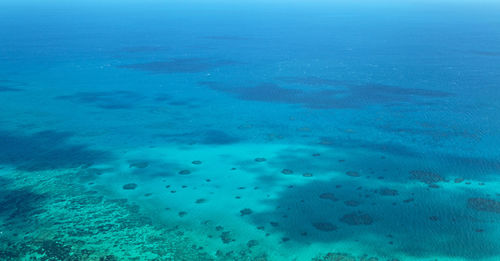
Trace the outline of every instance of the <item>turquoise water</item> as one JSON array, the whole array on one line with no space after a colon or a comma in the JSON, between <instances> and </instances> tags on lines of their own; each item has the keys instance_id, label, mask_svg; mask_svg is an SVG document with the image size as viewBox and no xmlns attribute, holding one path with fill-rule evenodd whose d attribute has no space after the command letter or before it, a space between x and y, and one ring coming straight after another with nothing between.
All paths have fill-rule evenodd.
<instances>
[{"instance_id":1,"label":"turquoise water","mask_svg":"<svg viewBox=\"0 0 500 261\"><path fill-rule=\"evenodd\" d=\"M0 182L0 260L165 260L500 260L500 253L500 76L500 5L492 1L395 2L259 1L139 1L67 2L4 1L0 3Z\"/></svg>"}]
</instances>

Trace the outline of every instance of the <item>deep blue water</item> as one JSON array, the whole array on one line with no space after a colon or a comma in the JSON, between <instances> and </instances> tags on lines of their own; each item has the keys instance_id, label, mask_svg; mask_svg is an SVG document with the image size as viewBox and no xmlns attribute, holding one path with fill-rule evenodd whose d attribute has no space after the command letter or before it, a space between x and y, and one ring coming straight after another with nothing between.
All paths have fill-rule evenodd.
<instances>
[{"instance_id":1,"label":"deep blue water","mask_svg":"<svg viewBox=\"0 0 500 261\"><path fill-rule=\"evenodd\" d=\"M64 2L4 1L0 5L0 183L13 184L2 195L2 254L14 253L9 242L22 242L18 226L43 231L41 219L33 213L21 215L20 202L27 197L31 210L52 208L35 196L48 180L68 179L86 191L110 199L125 199L139 208L141 215L150 217L158 228L176 227L180 238L203 248L188 251L199 251L214 259L255 260L310 260L315 257L329 260L326 253L341 253L360 258L365 255L385 260L498 260L500 256L500 87L500 5L492 1L395 2L257 1L186 1ZM37 235L37 240L59 240L77 250L94 247L110 254L108 231L95 231L94 237L103 237L102 245L77 245L86 238L55 232L58 225L45 228L48 234ZM155 257L146 257L139 251L125 256L117 254L119 260L141 255L142 260L183 260L187 257L170 258L169 253L154 251ZM22 177L29 177L31 186L24 187ZM47 213L45 217L56 221L60 218Z\"/></svg>"}]
</instances>

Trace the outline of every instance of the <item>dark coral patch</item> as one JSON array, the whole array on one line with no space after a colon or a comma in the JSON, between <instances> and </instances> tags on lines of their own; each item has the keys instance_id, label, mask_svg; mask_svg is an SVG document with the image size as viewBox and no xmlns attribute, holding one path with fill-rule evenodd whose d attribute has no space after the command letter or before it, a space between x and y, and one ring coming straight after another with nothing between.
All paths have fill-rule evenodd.
<instances>
[{"instance_id":1,"label":"dark coral patch","mask_svg":"<svg viewBox=\"0 0 500 261\"><path fill-rule=\"evenodd\" d=\"M187 175L191 174L191 171L189 170L182 170L178 172L178 174L183 175Z\"/></svg>"},{"instance_id":2,"label":"dark coral patch","mask_svg":"<svg viewBox=\"0 0 500 261\"><path fill-rule=\"evenodd\" d=\"M256 246L259 245L259 241L257 240L249 240L246 245L247 245L248 248L251 248Z\"/></svg>"},{"instance_id":3,"label":"dark coral patch","mask_svg":"<svg viewBox=\"0 0 500 261\"><path fill-rule=\"evenodd\" d=\"M284 169L280 172L286 175L294 174L293 173L293 171L289 169Z\"/></svg>"},{"instance_id":4,"label":"dark coral patch","mask_svg":"<svg viewBox=\"0 0 500 261\"><path fill-rule=\"evenodd\" d=\"M329 222L315 222L311 224L318 230L326 232L329 232L337 230L337 226Z\"/></svg>"},{"instance_id":5,"label":"dark coral patch","mask_svg":"<svg viewBox=\"0 0 500 261\"><path fill-rule=\"evenodd\" d=\"M240 210L240 215L243 216L252 214L253 212L251 209L247 208Z\"/></svg>"},{"instance_id":6,"label":"dark coral patch","mask_svg":"<svg viewBox=\"0 0 500 261\"><path fill-rule=\"evenodd\" d=\"M267 160L265 158L259 157L260 158L255 158L254 161L257 162L264 162Z\"/></svg>"},{"instance_id":7,"label":"dark coral patch","mask_svg":"<svg viewBox=\"0 0 500 261\"><path fill-rule=\"evenodd\" d=\"M467 207L478 211L483 211L487 212L500 213L500 201L492 200L494 199L478 198L469 198L467 202Z\"/></svg>"},{"instance_id":8,"label":"dark coral patch","mask_svg":"<svg viewBox=\"0 0 500 261\"><path fill-rule=\"evenodd\" d=\"M430 215L429 220L434 221L439 221L439 217L435 216L431 216Z\"/></svg>"},{"instance_id":9,"label":"dark coral patch","mask_svg":"<svg viewBox=\"0 0 500 261\"><path fill-rule=\"evenodd\" d=\"M324 193L320 194L319 198L322 199L330 200L336 202L334 201L338 201L338 200L333 193Z\"/></svg>"},{"instance_id":10,"label":"dark coral patch","mask_svg":"<svg viewBox=\"0 0 500 261\"><path fill-rule=\"evenodd\" d=\"M396 196L400 193L397 190L393 189L385 188L383 188L379 190L378 193L383 196Z\"/></svg>"},{"instance_id":11,"label":"dark coral patch","mask_svg":"<svg viewBox=\"0 0 500 261\"><path fill-rule=\"evenodd\" d=\"M412 170L414 171L410 171L410 179L417 180L429 185L438 182L446 181L443 177L436 173L430 171L424 170Z\"/></svg>"},{"instance_id":12,"label":"dark coral patch","mask_svg":"<svg viewBox=\"0 0 500 261\"><path fill-rule=\"evenodd\" d=\"M194 202L197 204L201 204L206 202L207 200L203 198L199 198L201 199L198 199Z\"/></svg>"},{"instance_id":13,"label":"dark coral patch","mask_svg":"<svg viewBox=\"0 0 500 261\"><path fill-rule=\"evenodd\" d=\"M123 185L122 189L123 188L125 190L132 190L136 189L138 185L134 183L130 183Z\"/></svg>"},{"instance_id":14,"label":"dark coral patch","mask_svg":"<svg viewBox=\"0 0 500 261\"><path fill-rule=\"evenodd\" d=\"M360 202L355 200L346 200L348 201L344 201L344 203L346 206L355 207L359 206L360 204Z\"/></svg>"},{"instance_id":15,"label":"dark coral patch","mask_svg":"<svg viewBox=\"0 0 500 261\"><path fill-rule=\"evenodd\" d=\"M196 160L192 161L192 164L195 165L201 165L202 163L202 161Z\"/></svg>"},{"instance_id":16,"label":"dark coral patch","mask_svg":"<svg viewBox=\"0 0 500 261\"><path fill-rule=\"evenodd\" d=\"M354 171L348 171L347 170L346 175L353 177L360 177L360 174L358 172Z\"/></svg>"},{"instance_id":17,"label":"dark coral patch","mask_svg":"<svg viewBox=\"0 0 500 261\"><path fill-rule=\"evenodd\" d=\"M230 243L231 242L235 241L235 239L231 237L231 232L227 231L225 231L221 233L220 237L223 243L226 244Z\"/></svg>"},{"instance_id":18,"label":"dark coral patch","mask_svg":"<svg viewBox=\"0 0 500 261\"><path fill-rule=\"evenodd\" d=\"M201 142L204 144L212 144L221 145L237 143L237 142L241 141L241 139L228 134L222 131L218 130L209 130L203 133L203 137Z\"/></svg>"},{"instance_id":19,"label":"dark coral patch","mask_svg":"<svg viewBox=\"0 0 500 261\"><path fill-rule=\"evenodd\" d=\"M354 212L346 214L338 220L349 225L369 225L373 223L373 219L369 214L361 212Z\"/></svg>"},{"instance_id":20,"label":"dark coral patch","mask_svg":"<svg viewBox=\"0 0 500 261\"><path fill-rule=\"evenodd\" d=\"M145 168L149 166L149 163L146 161L134 161L129 164L129 168Z\"/></svg>"}]
</instances>

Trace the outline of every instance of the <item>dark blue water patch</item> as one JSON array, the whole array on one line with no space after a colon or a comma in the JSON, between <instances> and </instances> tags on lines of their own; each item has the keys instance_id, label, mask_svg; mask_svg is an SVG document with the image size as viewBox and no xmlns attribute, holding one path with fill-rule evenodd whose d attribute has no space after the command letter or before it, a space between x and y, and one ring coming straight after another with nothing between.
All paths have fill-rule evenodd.
<instances>
[{"instance_id":1,"label":"dark blue water patch","mask_svg":"<svg viewBox=\"0 0 500 261\"><path fill-rule=\"evenodd\" d=\"M18 88L18 87L27 85L24 83L15 81L7 80L0 80L0 93L3 92L19 92L24 90L20 88Z\"/></svg>"},{"instance_id":2,"label":"dark blue water patch","mask_svg":"<svg viewBox=\"0 0 500 261\"><path fill-rule=\"evenodd\" d=\"M153 99L156 102L173 106L188 107L193 108L198 106L197 104L193 103L193 99L188 100L184 100L176 99L169 94L165 93L161 93L156 95Z\"/></svg>"},{"instance_id":3,"label":"dark blue water patch","mask_svg":"<svg viewBox=\"0 0 500 261\"><path fill-rule=\"evenodd\" d=\"M0 164L3 164L16 167L18 169L28 171L37 171L57 169L72 168L104 162L112 157L110 153L98 150L90 149L88 145L82 144L74 144L69 141L74 134L68 132L50 131L44 131L31 134L23 134L5 131L0 131Z\"/></svg>"},{"instance_id":4,"label":"dark blue water patch","mask_svg":"<svg viewBox=\"0 0 500 261\"><path fill-rule=\"evenodd\" d=\"M339 242L345 240L363 240L357 235L372 235L380 238L381 243L387 239L387 249L393 248L406 254L423 258L440 255L461 257L466 259L490 257L500 253L499 243L494 239L495 229L491 230L495 225L485 221L498 213L485 212L491 216L480 216L486 211L477 211L476 209L484 209L484 205L491 206L490 201L483 204L475 204L476 210L468 207L468 193L456 194L456 200L452 205L448 200L439 198L433 191L400 189L400 194L388 197L379 194L377 190L365 189L355 182L333 179L328 181L316 181L303 185L297 185L284 190L276 198L264 200L269 207L267 211L253 213L249 219L259 227L263 226L267 233L279 233L293 241L306 243L323 242ZM354 207L343 203L349 200L357 200L363 203ZM335 201L322 199L321 195L327 193L339 199ZM339 188L338 183L344 185ZM412 200L408 201L409 196Z\"/></svg>"},{"instance_id":5,"label":"dark blue water patch","mask_svg":"<svg viewBox=\"0 0 500 261\"><path fill-rule=\"evenodd\" d=\"M418 150L406 145L399 143L393 142L377 141L357 139L353 138L331 137L320 137L318 144L323 146L335 148L339 148L358 149L358 148L365 149L375 152L400 156L415 157L420 157L424 155L424 153L418 151Z\"/></svg>"},{"instance_id":6,"label":"dark blue water patch","mask_svg":"<svg viewBox=\"0 0 500 261\"><path fill-rule=\"evenodd\" d=\"M283 77L277 78L285 82L303 85L308 85L317 86L315 85L336 87L337 86L344 86L352 90L352 92L361 93L365 96L388 96L392 95L403 96L412 96L435 97L448 97L454 95L449 92L418 88L408 88L374 83L364 84L358 84L353 82L328 79L310 76L312 77Z\"/></svg>"},{"instance_id":7,"label":"dark blue water patch","mask_svg":"<svg viewBox=\"0 0 500 261\"><path fill-rule=\"evenodd\" d=\"M145 97L139 93L127 91L112 91L108 92L82 92L71 95L58 96L54 98L60 100L65 100L70 101L75 103L88 104L104 109L131 109L136 107L139 102L145 99Z\"/></svg>"},{"instance_id":8,"label":"dark blue water patch","mask_svg":"<svg viewBox=\"0 0 500 261\"><path fill-rule=\"evenodd\" d=\"M320 137L318 144L327 147L343 149L364 149L373 153L380 153L380 155L389 155L409 158L418 158L428 166L440 166L445 168L447 174L458 172L465 178L469 178L483 180L492 178L491 174L500 172L500 160L495 158L476 156L470 156L454 154L450 152L431 152L416 148L416 147L395 142L375 141L351 138L331 137ZM447 179L446 173L442 176Z\"/></svg>"},{"instance_id":9,"label":"dark blue water patch","mask_svg":"<svg viewBox=\"0 0 500 261\"><path fill-rule=\"evenodd\" d=\"M154 178L169 177L177 175L178 171L191 164L186 163L186 166L182 166L181 164L173 162L156 160L144 158L145 159L134 159L128 161L129 165L129 170L131 175L139 179L150 180Z\"/></svg>"},{"instance_id":10,"label":"dark blue water patch","mask_svg":"<svg viewBox=\"0 0 500 261\"><path fill-rule=\"evenodd\" d=\"M3 86L0 85L0 93L3 92L18 92L23 90L21 89L11 87Z\"/></svg>"},{"instance_id":11,"label":"dark blue water patch","mask_svg":"<svg viewBox=\"0 0 500 261\"><path fill-rule=\"evenodd\" d=\"M159 95L158 93L154 99L156 102L164 102L171 101L173 97L169 94L165 93L160 93Z\"/></svg>"},{"instance_id":12,"label":"dark blue water patch","mask_svg":"<svg viewBox=\"0 0 500 261\"><path fill-rule=\"evenodd\" d=\"M229 134L225 132L218 130L206 130L203 135L203 140L202 138L201 143L206 144L212 144L219 145L232 144L237 143L241 141L241 138L236 137Z\"/></svg>"},{"instance_id":13,"label":"dark blue water patch","mask_svg":"<svg viewBox=\"0 0 500 261\"><path fill-rule=\"evenodd\" d=\"M202 58L177 58L167 61L159 61L143 63L129 64L117 66L120 68L131 69L156 73L163 73L167 74L174 73L194 73L210 71L210 70L224 66L228 66L237 64L236 62L229 60L217 60Z\"/></svg>"},{"instance_id":14,"label":"dark blue water patch","mask_svg":"<svg viewBox=\"0 0 500 261\"><path fill-rule=\"evenodd\" d=\"M479 179L495 178L498 173L500 173L500 159L496 158L481 157L471 156L465 156L449 154L441 154L437 157L443 158L451 167L453 166L465 169L464 177ZM492 177L488 177L484 174L491 174L494 173Z\"/></svg>"},{"instance_id":15,"label":"dark blue water patch","mask_svg":"<svg viewBox=\"0 0 500 261\"><path fill-rule=\"evenodd\" d=\"M238 99L244 100L291 104L296 104L315 109L362 108L370 106L374 106L417 105L422 105L422 103L428 103L428 99L445 98L452 96L453 94L446 92L415 88L405 88L393 86L376 84L335 86L335 88L320 89L288 88L271 83L266 83L248 87L240 87L214 82L200 82L200 84L214 90L224 92L230 94ZM314 79L313 85L319 85L320 80ZM327 83L328 80L321 80Z\"/></svg>"}]
</instances>

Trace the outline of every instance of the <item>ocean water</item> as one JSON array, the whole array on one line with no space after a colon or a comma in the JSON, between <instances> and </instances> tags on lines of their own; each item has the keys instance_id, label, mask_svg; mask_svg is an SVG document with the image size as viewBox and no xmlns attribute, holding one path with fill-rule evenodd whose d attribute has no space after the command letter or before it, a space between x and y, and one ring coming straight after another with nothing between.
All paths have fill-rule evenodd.
<instances>
[{"instance_id":1,"label":"ocean water","mask_svg":"<svg viewBox=\"0 0 500 261\"><path fill-rule=\"evenodd\" d=\"M362 260L366 261L425 260L500 260L500 4L493 1L192 1L4 1L0 1L0 252L0 260Z\"/></svg>"}]
</instances>

